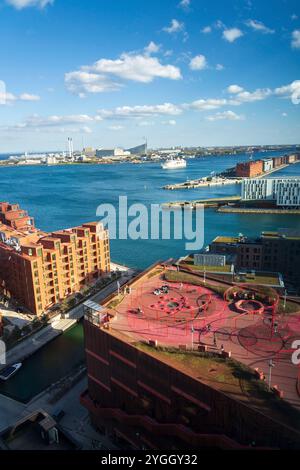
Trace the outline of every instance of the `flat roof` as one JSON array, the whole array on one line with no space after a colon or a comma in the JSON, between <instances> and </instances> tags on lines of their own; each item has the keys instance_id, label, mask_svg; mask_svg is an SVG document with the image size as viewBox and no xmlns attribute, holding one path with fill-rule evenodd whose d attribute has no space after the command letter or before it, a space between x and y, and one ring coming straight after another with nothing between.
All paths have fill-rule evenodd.
<instances>
[{"instance_id":1,"label":"flat roof","mask_svg":"<svg viewBox=\"0 0 300 470\"><path fill-rule=\"evenodd\" d=\"M228 236L217 236L213 241L212 243L236 243L240 241L240 237Z\"/></svg>"}]
</instances>

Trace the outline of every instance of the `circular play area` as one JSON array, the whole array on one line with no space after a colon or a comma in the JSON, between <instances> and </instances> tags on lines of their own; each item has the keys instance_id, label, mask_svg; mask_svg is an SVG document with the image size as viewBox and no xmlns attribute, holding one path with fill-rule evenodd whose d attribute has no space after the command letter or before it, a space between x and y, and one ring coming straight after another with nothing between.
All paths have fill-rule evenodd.
<instances>
[{"instance_id":1,"label":"circular play area","mask_svg":"<svg viewBox=\"0 0 300 470\"><path fill-rule=\"evenodd\" d=\"M240 300L235 303L235 307L238 312L247 314L250 313L254 314L258 314L260 315L264 313L265 307L262 303L256 300L249 299L243 299L245 300Z\"/></svg>"},{"instance_id":2,"label":"circular play area","mask_svg":"<svg viewBox=\"0 0 300 470\"><path fill-rule=\"evenodd\" d=\"M237 312L244 314L262 315L264 313L270 311L276 313L279 301L279 296L275 289L269 287L265 288L262 286L257 286L249 284L230 286L224 293L224 299L228 302L232 304Z\"/></svg>"}]
</instances>

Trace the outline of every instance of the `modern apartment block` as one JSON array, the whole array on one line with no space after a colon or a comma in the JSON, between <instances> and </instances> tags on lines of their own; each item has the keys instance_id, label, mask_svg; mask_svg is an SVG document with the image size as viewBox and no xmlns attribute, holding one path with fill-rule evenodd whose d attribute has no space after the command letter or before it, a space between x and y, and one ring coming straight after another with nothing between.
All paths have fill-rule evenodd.
<instances>
[{"instance_id":1,"label":"modern apartment block","mask_svg":"<svg viewBox=\"0 0 300 470\"><path fill-rule=\"evenodd\" d=\"M50 233L43 232L35 228L33 219L16 204L0 203L0 266L0 288L3 293L15 299L32 313L39 315L71 294L77 292L85 285L91 283L100 276L110 271L110 253L108 232L97 222L86 223L81 226Z\"/></svg>"},{"instance_id":2,"label":"modern apartment block","mask_svg":"<svg viewBox=\"0 0 300 470\"><path fill-rule=\"evenodd\" d=\"M241 195L243 201L259 200L264 201L273 201L278 207L300 207L300 178L294 177L295 178L253 179L243 180L242 185L242 191Z\"/></svg>"},{"instance_id":3,"label":"modern apartment block","mask_svg":"<svg viewBox=\"0 0 300 470\"><path fill-rule=\"evenodd\" d=\"M224 242L224 237L216 237L210 245L210 253L225 253L228 255L234 254L236 257L236 265L239 270L251 270L262 271L279 272L288 280L292 282L298 287L300 284L300 232L296 230L291 230L283 229L276 232L263 232L259 238L235 237L226 237Z\"/></svg>"}]
</instances>

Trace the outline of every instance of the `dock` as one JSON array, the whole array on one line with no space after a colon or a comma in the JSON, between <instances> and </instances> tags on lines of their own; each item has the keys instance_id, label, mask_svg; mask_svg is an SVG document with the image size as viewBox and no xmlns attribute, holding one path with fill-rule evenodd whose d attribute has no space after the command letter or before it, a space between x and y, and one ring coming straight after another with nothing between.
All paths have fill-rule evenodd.
<instances>
[{"instance_id":1,"label":"dock","mask_svg":"<svg viewBox=\"0 0 300 470\"><path fill-rule=\"evenodd\" d=\"M190 180L180 183L166 185L161 189L170 190L193 189L197 189L206 187L221 186L225 185L242 184L243 180L250 178L240 177L228 176L224 173L212 177L210 176L203 177L199 179ZM300 162L300 160L296 160L295 162L284 164L265 172L255 177L256 178L263 178L267 176L285 168L289 166Z\"/></svg>"},{"instance_id":2,"label":"dock","mask_svg":"<svg viewBox=\"0 0 300 470\"><path fill-rule=\"evenodd\" d=\"M162 209L182 209L187 208L192 210L196 208L201 205L205 208L217 208L226 204L233 204L237 203L241 201L241 196L232 196L217 198L204 199L189 201L179 201L169 202L161 204Z\"/></svg>"}]
</instances>

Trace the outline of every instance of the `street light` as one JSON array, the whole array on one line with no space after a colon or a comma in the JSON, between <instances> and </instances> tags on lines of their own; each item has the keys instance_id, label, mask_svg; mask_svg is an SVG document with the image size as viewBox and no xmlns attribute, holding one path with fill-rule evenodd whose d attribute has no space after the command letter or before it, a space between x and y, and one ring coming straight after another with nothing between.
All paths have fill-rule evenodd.
<instances>
[{"instance_id":1,"label":"street light","mask_svg":"<svg viewBox=\"0 0 300 470\"><path fill-rule=\"evenodd\" d=\"M287 291L285 288L284 295L284 305L283 306L285 310L286 307L287 295Z\"/></svg>"},{"instance_id":2,"label":"street light","mask_svg":"<svg viewBox=\"0 0 300 470\"><path fill-rule=\"evenodd\" d=\"M192 339L192 352L194 349L194 334L195 330L193 324L192 325L191 329Z\"/></svg>"},{"instance_id":3,"label":"street light","mask_svg":"<svg viewBox=\"0 0 300 470\"><path fill-rule=\"evenodd\" d=\"M272 359L270 359L269 364L269 371L268 386L269 392L271 388L271 382L272 372L272 368L276 366L275 365Z\"/></svg>"}]
</instances>

